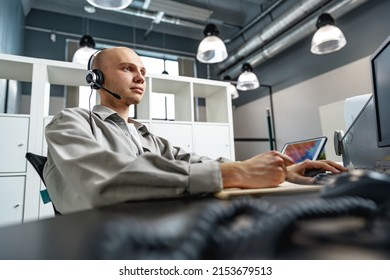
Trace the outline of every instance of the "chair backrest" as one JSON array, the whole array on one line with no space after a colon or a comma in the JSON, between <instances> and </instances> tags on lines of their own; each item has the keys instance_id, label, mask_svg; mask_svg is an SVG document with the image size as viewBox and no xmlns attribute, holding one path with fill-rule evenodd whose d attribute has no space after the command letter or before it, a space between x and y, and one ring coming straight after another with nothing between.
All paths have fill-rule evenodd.
<instances>
[{"instance_id":1,"label":"chair backrest","mask_svg":"<svg viewBox=\"0 0 390 280\"><path fill-rule=\"evenodd\" d=\"M27 152L25 156L26 158L31 164L39 175L43 183L45 184L45 182L43 176L43 172L44 166L47 160L47 157L39 155L29 152Z\"/></svg>"},{"instance_id":2,"label":"chair backrest","mask_svg":"<svg viewBox=\"0 0 390 280\"><path fill-rule=\"evenodd\" d=\"M44 166L47 160L47 157L39 155L29 152L27 152L25 156L28 161L29 161L36 171L45 185L46 186L43 176L43 172ZM47 191L47 189L41 191L41 195L42 199L45 204L52 201ZM55 215L61 215L61 213L57 211L54 205L53 206L53 207Z\"/></svg>"}]
</instances>

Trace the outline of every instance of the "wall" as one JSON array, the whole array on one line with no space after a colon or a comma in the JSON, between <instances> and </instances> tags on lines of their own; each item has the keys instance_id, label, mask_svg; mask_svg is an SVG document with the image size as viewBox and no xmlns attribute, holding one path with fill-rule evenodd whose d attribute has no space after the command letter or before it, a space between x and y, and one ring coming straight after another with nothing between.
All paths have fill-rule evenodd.
<instances>
[{"instance_id":1,"label":"wall","mask_svg":"<svg viewBox=\"0 0 390 280\"><path fill-rule=\"evenodd\" d=\"M88 34L92 36L97 44L126 45L132 47L135 45L138 49L142 49L151 51L154 49L161 52L165 52L175 55L182 53L192 57L196 52L198 41L170 35L162 35L155 32L151 32L147 39L144 38L145 30L138 29L122 25L115 24L94 20L87 20L74 16L70 16L36 9L32 9L29 13L26 18L25 46L24 55L32 57L59 60L66 60L66 44L69 39L79 41L82 35ZM56 42L50 40L51 31L56 34Z\"/></svg>"},{"instance_id":2,"label":"wall","mask_svg":"<svg viewBox=\"0 0 390 280\"><path fill-rule=\"evenodd\" d=\"M24 27L24 19L23 8L20 1L10 0L3 0L1 4L0 13L0 53L13 54L22 54L23 47ZM19 99L21 87L20 83L16 81L8 81L4 80L0 80L0 113L18 113L19 103Z\"/></svg>"},{"instance_id":3,"label":"wall","mask_svg":"<svg viewBox=\"0 0 390 280\"><path fill-rule=\"evenodd\" d=\"M95 40L96 44L100 46L113 45L124 45L132 48L137 47L136 50L154 50L154 52L160 52L182 57L184 60L193 62L195 55L198 42L194 40L184 38L170 35L151 32L147 39L144 38L145 30L138 29L122 25L108 23L96 20L86 20L82 18L35 9L31 9L26 18L25 42L23 55L25 56L63 61L70 60L67 56L69 41L78 41L84 33L90 34ZM205 77L206 69L198 66L197 71L182 71L181 75L188 76L204 73L200 75ZM65 95L65 89L56 87L50 94L57 97ZM23 94L30 95L29 87L24 87ZM55 41L51 40L51 33L56 34Z\"/></svg>"},{"instance_id":4,"label":"wall","mask_svg":"<svg viewBox=\"0 0 390 280\"><path fill-rule=\"evenodd\" d=\"M0 52L10 54L22 54L23 47L24 27L24 19L23 8L20 1L10 0L2 0L0 12Z\"/></svg>"},{"instance_id":5,"label":"wall","mask_svg":"<svg viewBox=\"0 0 390 280\"><path fill-rule=\"evenodd\" d=\"M277 92L273 93L273 100L277 145L278 151L287 142L320 136L322 133L320 121L319 108L321 106L343 100L346 98L367 93L372 93L369 63L369 58L365 57L356 61ZM237 108L233 111L234 121L234 128L235 138L268 138L268 133L266 119L266 108L270 106L269 97L267 96ZM266 142L236 142L236 160L242 160L258 153L264 152L269 150L269 144ZM333 139L329 139L326 149L333 149ZM335 130L341 128L335 126Z\"/></svg>"}]
</instances>

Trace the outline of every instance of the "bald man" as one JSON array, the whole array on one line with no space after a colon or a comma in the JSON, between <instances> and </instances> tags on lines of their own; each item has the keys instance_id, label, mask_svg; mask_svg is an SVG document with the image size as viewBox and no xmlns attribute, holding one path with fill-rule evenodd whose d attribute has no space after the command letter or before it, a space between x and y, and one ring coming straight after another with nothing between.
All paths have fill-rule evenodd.
<instances>
[{"instance_id":1,"label":"bald man","mask_svg":"<svg viewBox=\"0 0 390 280\"><path fill-rule=\"evenodd\" d=\"M81 108L66 108L53 118L46 128L45 133L48 146L48 159L44 169L44 177L49 193L54 205L59 212L66 213L133 200L174 197L206 193L213 193L229 187L254 188L276 186L286 180L301 183L313 183L313 178L303 176L306 169L322 169L335 173L346 171L344 167L330 161L308 161L295 165L290 158L276 151L261 154L242 162L233 162L223 158L211 159L186 152L181 148L172 146L170 142L149 132L145 126L129 118L129 105L140 103L145 91L145 80L146 70L140 58L133 50L123 47L118 47L103 50L94 55L91 63L94 70L90 77L91 85L97 86L101 103L93 108L92 112Z\"/></svg>"}]
</instances>

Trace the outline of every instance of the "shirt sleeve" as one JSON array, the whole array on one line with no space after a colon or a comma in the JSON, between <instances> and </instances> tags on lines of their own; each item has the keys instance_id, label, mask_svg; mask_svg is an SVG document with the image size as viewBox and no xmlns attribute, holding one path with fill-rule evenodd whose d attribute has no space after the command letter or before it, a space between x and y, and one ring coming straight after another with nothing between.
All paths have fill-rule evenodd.
<instances>
[{"instance_id":1,"label":"shirt sleeve","mask_svg":"<svg viewBox=\"0 0 390 280\"><path fill-rule=\"evenodd\" d=\"M53 202L60 211L64 212L71 211L70 209L84 209L132 200L155 198L161 198L182 196L188 194L210 193L220 191L222 186L219 162L195 156L189 160L182 160L183 151L175 150L177 158L171 159L167 158L160 154L147 153L137 156L121 151L115 139L106 139L107 143L98 142L91 130L87 115L77 114L65 110L52 120L46 128L45 133L48 146L48 160L44 170L45 181Z\"/></svg>"}]
</instances>

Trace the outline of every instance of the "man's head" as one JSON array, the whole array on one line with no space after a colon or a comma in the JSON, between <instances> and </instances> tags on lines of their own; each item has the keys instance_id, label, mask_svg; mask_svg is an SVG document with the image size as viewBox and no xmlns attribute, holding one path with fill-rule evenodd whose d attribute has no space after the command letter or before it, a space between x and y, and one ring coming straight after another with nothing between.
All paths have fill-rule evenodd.
<instances>
[{"instance_id":1,"label":"man's head","mask_svg":"<svg viewBox=\"0 0 390 280\"><path fill-rule=\"evenodd\" d=\"M138 104L142 99L145 89L145 78L146 70L139 56L131 49L124 47L115 47L100 51L93 60L92 69L99 69L103 74L103 80L101 85L103 88L99 90L101 104L114 109L120 106L129 106L133 104ZM120 96L122 99L117 99L107 92L106 89Z\"/></svg>"}]
</instances>

